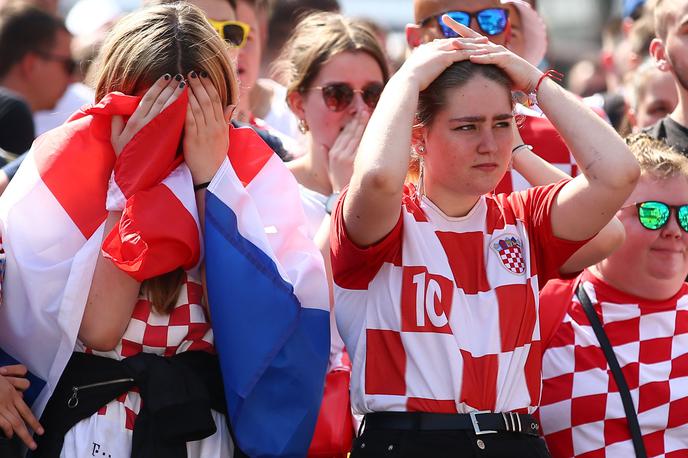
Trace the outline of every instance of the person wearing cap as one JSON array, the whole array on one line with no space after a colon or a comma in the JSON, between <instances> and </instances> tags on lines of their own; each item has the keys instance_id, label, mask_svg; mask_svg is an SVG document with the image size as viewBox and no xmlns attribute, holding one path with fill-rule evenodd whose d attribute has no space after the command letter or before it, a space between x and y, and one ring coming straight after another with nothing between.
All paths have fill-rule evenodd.
<instances>
[{"instance_id":1,"label":"person wearing cap","mask_svg":"<svg viewBox=\"0 0 688 458\"><path fill-rule=\"evenodd\" d=\"M536 67L544 57L547 48L546 29L543 21L527 2L516 0L413 0L415 23L406 25L407 42L411 48L438 38L454 36L451 31L441 26L439 20L443 13L453 12L455 18L468 17L467 25L477 32L487 36L493 43L506 46L518 54L520 49L514 49L511 40L513 24L509 9L514 8L518 10L521 27L521 40L517 39L516 47L520 48L521 56ZM524 122L519 127L521 135L526 144L533 146L533 151L548 162L556 166L571 176L575 176L578 171L575 161L565 144L548 119L542 116L539 110L519 105L517 110L518 114L524 115ZM532 185L520 174L514 170L506 174L494 191L498 193L527 189ZM475 16L478 11L483 13L479 16Z\"/></svg>"},{"instance_id":2,"label":"person wearing cap","mask_svg":"<svg viewBox=\"0 0 688 458\"><path fill-rule=\"evenodd\" d=\"M678 94L678 103L672 113L662 119L646 131L655 138L663 140L684 154L688 156L688 43L686 39L685 25L688 20L688 0L657 0L654 12L656 37L650 45L650 52L659 69L672 75Z\"/></svg>"}]
</instances>

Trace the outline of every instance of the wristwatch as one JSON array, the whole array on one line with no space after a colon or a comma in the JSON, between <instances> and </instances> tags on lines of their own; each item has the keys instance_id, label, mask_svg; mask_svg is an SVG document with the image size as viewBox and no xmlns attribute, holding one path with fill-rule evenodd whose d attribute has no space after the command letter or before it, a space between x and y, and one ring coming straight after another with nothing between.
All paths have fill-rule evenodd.
<instances>
[{"instance_id":1,"label":"wristwatch","mask_svg":"<svg viewBox=\"0 0 688 458\"><path fill-rule=\"evenodd\" d=\"M327 213L327 214L331 215L339 198L340 194L339 192L333 192L327 199L325 203L325 209Z\"/></svg>"}]
</instances>

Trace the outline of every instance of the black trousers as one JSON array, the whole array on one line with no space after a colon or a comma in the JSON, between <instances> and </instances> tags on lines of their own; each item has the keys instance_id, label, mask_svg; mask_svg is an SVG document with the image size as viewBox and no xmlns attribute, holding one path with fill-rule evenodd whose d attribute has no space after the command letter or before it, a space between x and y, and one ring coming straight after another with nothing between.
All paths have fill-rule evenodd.
<instances>
[{"instance_id":1,"label":"black trousers","mask_svg":"<svg viewBox=\"0 0 688 458\"><path fill-rule=\"evenodd\" d=\"M355 438L350 458L379 457L426 457L441 458L445 457L460 458L484 458L551 458L543 438L510 432L504 432L493 434L476 435L473 431L458 430L452 431L383 430L369 430L364 431L362 435Z\"/></svg>"}]
</instances>

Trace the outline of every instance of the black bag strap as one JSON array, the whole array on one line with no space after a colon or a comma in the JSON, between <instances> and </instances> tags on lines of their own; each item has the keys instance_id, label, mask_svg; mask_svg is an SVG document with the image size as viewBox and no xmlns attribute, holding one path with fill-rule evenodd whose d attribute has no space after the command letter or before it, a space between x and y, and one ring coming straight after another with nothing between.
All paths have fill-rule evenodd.
<instances>
[{"instance_id":1,"label":"black bag strap","mask_svg":"<svg viewBox=\"0 0 688 458\"><path fill-rule=\"evenodd\" d=\"M645 448L636 412L627 383L624 377L612 346L607 336L588 296L583 287L581 282L577 289L577 296L587 316L602 350L603 351L619 391L626 416L627 423L631 434L636 457L639 458L647 458L647 454Z\"/></svg>"}]
</instances>

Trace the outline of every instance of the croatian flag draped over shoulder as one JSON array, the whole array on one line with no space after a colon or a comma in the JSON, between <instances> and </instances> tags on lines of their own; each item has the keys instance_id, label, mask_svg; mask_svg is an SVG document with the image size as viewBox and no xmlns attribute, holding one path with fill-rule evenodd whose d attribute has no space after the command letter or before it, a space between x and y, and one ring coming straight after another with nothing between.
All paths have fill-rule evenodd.
<instances>
[{"instance_id":1,"label":"croatian flag draped over shoulder","mask_svg":"<svg viewBox=\"0 0 688 458\"><path fill-rule=\"evenodd\" d=\"M119 268L140 282L177 268L191 269L202 261L200 229L191 174L178 150L188 99L185 93L142 129L116 157L109 142L112 115L131 116L141 99L116 93L110 94L96 105L83 109L60 127L41 136L35 142L26 160L0 200L0 228L6 259L0 314L0 350L28 367L41 389L31 408L39 417L74 349L98 256L101 252ZM315 246L302 234L303 212L298 203L297 186L291 174L252 131L231 128L229 156L211 183L212 194L208 193L208 217L214 221L205 243L212 252L208 269L212 321L225 382L230 418L239 447L252 456L305 455L317 417L329 347L327 295L323 262ZM218 234L239 233L247 245L256 248L243 266L233 252L224 253L225 246L210 243ZM109 234L103 233L108 210L113 207L122 210L122 218ZM220 211L220 202L233 202L234 225ZM276 296L279 278L284 291L291 290L291 296ZM260 280L274 272L272 289ZM261 277L255 273L260 261L262 266ZM245 338L236 339L239 332L248 333Z\"/></svg>"},{"instance_id":2,"label":"croatian flag draped over shoulder","mask_svg":"<svg viewBox=\"0 0 688 458\"><path fill-rule=\"evenodd\" d=\"M315 428L329 353L329 318L326 281L322 259L307 236L304 217L295 181L276 155L252 131L233 129L230 153L207 189L205 217L205 244L206 278L216 346L220 358L231 425L239 447L250 456L305 456Z\"/></svg>"}]
</instances>

